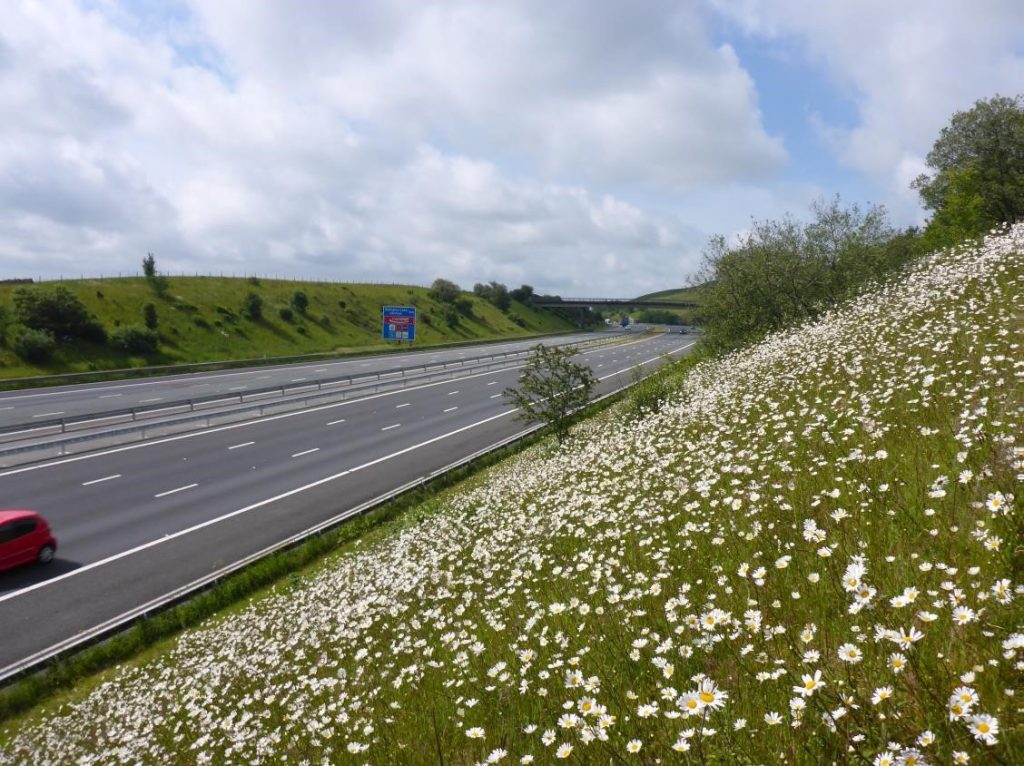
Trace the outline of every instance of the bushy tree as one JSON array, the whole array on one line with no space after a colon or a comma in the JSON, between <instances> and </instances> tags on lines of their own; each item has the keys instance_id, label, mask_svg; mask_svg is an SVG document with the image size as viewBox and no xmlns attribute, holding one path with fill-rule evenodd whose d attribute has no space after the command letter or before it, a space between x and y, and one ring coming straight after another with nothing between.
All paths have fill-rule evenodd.
<instances>
[{"instance_id":1,"label":"bushy tree","mask_svg":"<svg viewBox=\"0 0 1024 766\"><path fill-rule=\"evenodd\" d=\"M156 277L157 273L156 268L155 257L152 253L148 253L146 257L142 260L142 264L144 276L148 279L152 279Z\"/></svg>"},{"instance_id":2,"label":"bushy tree","mask_svg":"<svg viewBox=\"0 0 1024 766\"><path fill-rule=\"evenodd\" d=\"M242 314L253 321L261 320L263 316L263 299L257 294L253 292L249 292L244 298L242 308Z\"/></svg>"},{"instance_id":3,"label":"bushy tree","mask_svg":"<svg viewBox=\"0 0 1024 766\"><path fill-rule=\"evenodd\" d=\"M532 351L520 375L518 387L505 389L504 396L520 411L516 417L526 422L544 422L553 429L560 445L567 438L571 415L589 402L591 392L597 381L589 367L571 361L577 350L574 346L554 347L538 345Z\"/></svg>"},{"instance_id":4,"label":"bushy tree","mask_svg":"<svg viewBox=\"0 0 1024 766\"><path fill-rule=\"evenodd\" d=\"M143 313L144 323L147 329L152 330L156 330L159 322L156 308L153 303L146 303L143 309Z\"/></svg>"},{"instance_id":5,"label":"bushy tree","mask_svg":"<svg viewBox=\"0 0 1024 766\"><path fill-rule=\"evenodd\" d=\"M707 284L700 316L705 330L705 343L713 350L722 351L753 342L769 332L813 316L853 294L867 282L902 266L914 253L907 241L908 234L897 234L889 225L883 207L870 207L864 212L858 206L842 207L837 199L814 205L812 221L803 225L790 215L778 221L756 222L738 244L732 245L720 236L712 239L705 251L704 267L699 279Z\"/></svg>"},{"instance_id":6,"label":"bushy tree","mask_svg":"<svg viewBox=\"0 0 1024 766\"><path fill-rule=\"evenodd\" d=\"M462 290L458 285L448 280L441 278L437 278L432 284L428 294L432 300L442 303L453 303L460 297Z\"/></svg>"},{"instance_id":7,"label":"bushy tree","mask_svg":"<svg viewBox=\"0 0 1024 766\"><path fill-rule=\"evenodd\" d=\"M47 330L41 330L28 327L22 327L16 332L12 346L15 353L24 360L31 363L44 363L51 359L57 348L57 343L52 333Z\"/></svg>"},{"instance_id":8,"label":"bushy tree","mask_svg":"<svg viewBox=\"0 0 1024 766\"><path fill-rule=\"evenodd\" d=\"M521 303L526 303L532 300L534 293L534 287L524 284L522 286L509 292L512 299Z\"/></svg>"},{"instance_id":9,"label":"bushy tree","mask_svg":"<svg viewBox=\"0 0 1024 766\"><path fill-rule=\"evenodd\" d=\"M49 332L56 341L76 339L98 342L104 342L106 338L105 330L89 313L83 302L66 288L59 286L51 290L21 288L14 292L15 311L18 321L26 327Z\"/></svg>"},{"instance_id":10,"label":"bushy tree","mask_svg":"<svg viewBox=\"0 0 1024 766\"><path fill-rule=\"evenodd\" d=\"M936 213L933 220L943 227L971 227L962 236L976 235L999 223L1013 223L1024 220L1024 95L1011 98L997 95L990 99L977 101L971 109L956 112L943 130L926 159L929 172L918 177L911 186L919 192L926 207Z\"/></svg>"},{"instance_id":11,"label":"bushy tree","mask_svg":"<svg viewBox=\"0 0 1024 766\"><path fill-rule=\"evenodd\" d=\"M150 329L136 325L128 325L115 328L110 332L110 346L132 355L144 355L153 353L157 351L159 340L157 333Z\"/></svg>"},{"instance_id":12,"label":"bushy tree","mask_svg":"<svg viewBox=\"0 0 1024 766\"><path fill-rule=\"evenodd\" d=\"M299 315L305 315L307 311L309 303L309 299L306 293L300 290L294 292L291 299L291 306Z\"/></svg>"}]
</instances>

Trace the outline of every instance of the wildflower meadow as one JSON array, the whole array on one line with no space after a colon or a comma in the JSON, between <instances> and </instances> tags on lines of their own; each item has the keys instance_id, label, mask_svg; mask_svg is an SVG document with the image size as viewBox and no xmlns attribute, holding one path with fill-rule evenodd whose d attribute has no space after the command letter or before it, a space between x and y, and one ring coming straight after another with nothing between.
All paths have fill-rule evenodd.
<instances>
[{"instance_id":1,"label":"wildflower meadow","mask_svg":"<svg viewBox=\"0 0 1024 766\"><path fill-rule=\"evenodd\" d=\"M1024 592L1020 485L1024 472L1021 332L1024 327L1024 225L916 263L906 274L811 323L677 375L668 402L640 417L615 407L578 426L566 446L543 443L327 558L322 564L77 690L2 726L0 764L475 764L479 763L688 764L1024 764Z\"/></svg>"}]
</instances>

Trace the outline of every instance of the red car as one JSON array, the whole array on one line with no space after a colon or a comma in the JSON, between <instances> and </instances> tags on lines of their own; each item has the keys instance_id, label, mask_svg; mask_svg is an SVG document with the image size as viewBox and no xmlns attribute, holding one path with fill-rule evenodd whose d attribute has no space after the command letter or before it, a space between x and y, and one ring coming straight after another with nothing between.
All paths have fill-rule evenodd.
<instances>
[{"instance_id":1,"label":"red car","mask_svg":"<svg viewBox=\"0 0 1024 766\"><path fill-rule=\"evenodd\" d=\"M48 564L54 559L58 543L51 533L48 523L36 512L25 510L0 510L0 570L6 569L30 562L37 562L41 564Z\"/></svg>"}]
</instances>

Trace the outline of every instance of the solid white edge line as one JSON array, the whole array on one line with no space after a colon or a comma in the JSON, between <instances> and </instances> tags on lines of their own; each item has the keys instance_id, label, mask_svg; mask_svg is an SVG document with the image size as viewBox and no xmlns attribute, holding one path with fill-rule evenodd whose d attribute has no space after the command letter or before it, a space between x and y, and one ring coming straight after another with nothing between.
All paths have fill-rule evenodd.
<instances>
[{"instance_id":1,"label":"solid white edge line","mask_svg":"<svg viewBox=\"0 0 1024 766\"><path fill-rule=\"evenodd\" d=\"M154 498L160 498L183 491L196 487L199 483L194 483L180 487L154 495Z\"/></svg>"},{"instance_id":2,"label":"solid white edge line","mask_svg":"<svg viewBox=\"0 0 1024 766\"><path fill-rule=\"evenodd\" d=\"M233 450L241 448L255 444L255 441L246 442L227 447L227 450Z\"/></svg>"},{"instance_id":3,"label":"solid white edge line","mask_svg":"<svg viewBox=\"0 0 1024 766\"><path fill-rule=\"evenodd\" d=\"M316 452L320 450L320 448L313 448L307 450L296 453L291 455L292 458L296 458L299 457Z\"/></svg>"},{"instance_id":4,"label":"solid white edge line","mask_svg":"<svg viewBox=\"0 0 1024 766\"><path fill-rule=\"evenodd\" d=\"M58 412L42 413L31 416L34 418L48 417L52 416L63 415L67 411L56 411Z\"/></svg>"},{"instance_id":5,"label":"solid white edge line","mask_svg":"<svg viewBox=\"0 0 1024 766\"><path fill-rule=\"evenodd\" d=\"M114 474L108 476L81 483L81 486L88 486L96 484L121 477L123 474Z\"/></svg>"}]
</instances>

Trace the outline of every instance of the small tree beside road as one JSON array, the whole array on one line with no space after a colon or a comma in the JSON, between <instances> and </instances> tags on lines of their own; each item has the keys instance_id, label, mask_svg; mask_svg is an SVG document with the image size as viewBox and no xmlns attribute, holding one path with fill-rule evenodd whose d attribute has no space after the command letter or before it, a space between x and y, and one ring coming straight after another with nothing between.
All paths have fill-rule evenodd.
<instances>
[{"instance_id":1,"label":"small tree beside road","mask_svg":"<svg viewBox=\"0 0 1024 766\"><path fill-rule=\"evenodd\" d=\"M571 346L558 348L538 345L533 350L520 376L518 388L508 388L503 393L508 401L520 410L516 418L528 422L544 422L552 428L560 445L564 442L568 432L571 415L589 402L591 392L597 381L589 368L571 361L578 349Z\"/></svg>"}]
</instances>

